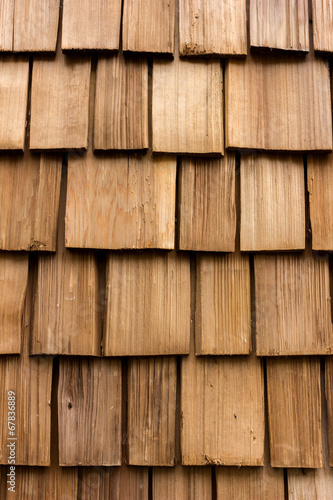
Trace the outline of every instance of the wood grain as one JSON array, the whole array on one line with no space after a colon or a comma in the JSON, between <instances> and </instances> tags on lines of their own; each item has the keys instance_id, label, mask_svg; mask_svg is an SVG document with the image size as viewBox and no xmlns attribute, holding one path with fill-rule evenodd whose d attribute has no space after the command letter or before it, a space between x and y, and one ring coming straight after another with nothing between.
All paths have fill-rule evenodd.
<instances>
[{"instance_id":1,"label":"wood grain","mask_svg":"<svg viewBox=\"0 0 333 500\"><path fill-rule=\"evenodd\" d=\"M127 499L136 500L148 500L148 468L144 467L136 467L123 465L119 467L109 468L88 468L80 467L79 472L79 481L81 485L81 495L80 500L90 500L94 498L101 500L123 500Z\"/></svg>"},{"instance_id":2,"label":"wood grain","mask_svg":"<svg viewBox=\"0 0 333 500\"><path fill-rule=\"evenodd\" d=\"M102 466L121 465L121 360L85 358L60 359L59 375L58 400L59 441L59 462L62 466L85 465L95 465Z\"/></svg>"},{"instance_id":3,"label":"wood grain","mask_svg":"<svg viewBox=\"0 0 333 500\"><path fill-rule=\"evenodd\" d=\"M160 152L199 154L223 154L224 150L223 137L223 124L222 79L221 66L219 61L202 60L196 61L180 60L176 53L173 61L159 60L154 60L153 71L152 117L153 151Z\"/></svg>"},{"instance_id":4,"label":"wood grain","mask_svg":"<svg viewBox=\"0 0 333 500\"><path fill-rule=\"evenodd\" d=\"M212 498L212 472L211 467L184 467L180 465L172 468L153 468L153 496L154 500L167 500L171 499L184 500L199 500Z\"/></svg>"},{"instance_id":5,"label":"wood grain","mask_svg":"<svg viewBox=\"0 0 333 500\"><path fill-rule=\"evenodd\" d=\"M329 356L325 360L325 391L327 404L328 424L328 442L329 462L329 466L333 468L333 358Z\"/></svg>"},{"instance_id":6,"label":"wood grain","mask_svg":"<svg viewBox=\"0 0 333 500\"><path fill-rule=\"evenodd\" d=\"M175 438L177 369L175 357L155 357L151 358L131 358L128 367L128 463L134 465L173 466L175 458Z\"/></svg>"},{"instance_id":7,"label":"wood grain","mask_svg":"<svg viewBox=\"0 0 333 500\"><path fill-rule=\"evenodd\" d=\"M125 0L123 8L123 30L122 39L124 51L173 54L174 48L175 12L175 0L164 0L157 2L154 0Z\"/></svg>"},{"instance_id":8,"label":"wood grain","mask_svg":"<svg viewBox=\"0 0 333 500\"><path fill-rule=\"evenodd\" d=\"M14 52L48 52L56 50L59 16L60 0L15 0L14 19L14 25L13 48Z\"/></svg>"},{"instance_id":9,"label":"wood grain","mask_svg":"<svg viewBox=\"0 0 333 500\"><path fill-rule=\"evenodd\" d=\"M308 155L307 173L309 198L312 239L312 248L315 250L333 250L333 221L331 215L333 208L333 163L331 155L316 156Z\"/></svg>"},{"instance_id":10,"label":"wood grain","mask_svg":"<svg viewBox=\"0 0 333 500\"><path fill-rule=\"evenodd\" d=\"M105 0L97 0L92 3L90 0L64 0L63 11L62 46L62 50L85 50L89 49L102 50L118 50L119 47L122 0L113 0L112 2Z\"/></svg>"},{"instance_id":11,"label":"wood grain","mask_svg":"<svg viewBox=\"0 0 333 500\"><path fill-rule=\"evenodd\" d=\"M273 60L270 55L256 54L246 56L246 60L231 60L227 62L225 74L226 84L226 146L236 148L295 151L332 150L332 118L330 108L330 84L328 63L309 55L306 62L297 56L282 56Z\"/></svg>"},{"instance_id":12,"label":"wood grain","mask_svg":"<svg viewBox=\"0 0 333 500\"><path fill-rule=\"evenodd\" d=\"M235 154L227 153L222 159L202 159L198 158L182 159L179 174L179 247L183 250L233 252L235 248L236 224L235 183Z\"/></svg>"},{"instance_id":13,"label":"wood grain","mask_svg":"<svg viewBox=\"0 0 333 500\"><path fill-rule=\"evenodd\" d=\"M255 300L257 344L257 355L274 355L328 354L333 353L333 330L331 322L331 302L329 264L327 257L318 257L305 254L282 254L280 255L256 255L254 259L255 281Z\"/></svg>"},{"instance_id":14,"label":"wood grain","mask_svg":"<svg viewBox=\"0 0 333 500\"><path fill-rule=\"evenodd\" d=\"M314 50L318 51L329 52L333 52L333 6L330 1L324 0L312 0L313 29Z\"/></svg>"},{"instance_id":15,"label":"wood grain","mask_svg":"<svg viewBox=\"0 0 333 500\"><path fill-rule=\"evenodd\" d=\"M0 210L2 214L0 221L0 250L38 250L55 251L60 190L62 158L58 156L44 155L31 155L28 151L22 156L0 155Z\"/></svg>"},{"instance_id":16,"label":"wood grain","mask_svg":"<svg viewBox=\"0 0 333 500\"><path fill-rule=\"evenodd\" d=\"M78 57L74 59L62 54L59 47L56 56L52 57L35 58L33 64L32 78L31 107L30 148L39 150L48 149L61 149L87 148L88 126L89 91L91 63L90 58L84 57Z\"/></svg>"},{"instance_id":17,"label":"wood grain","mask_svg":"<svg viewBox=\"0 0 333 500\"><path fill-rule=\"evenodd\" d=\"M240 234L242 251L269 251L305 249L305 198L303 158L299 156L271 155L261 154L257 155L252 154L241 156L241 225Z\"/></svg>"},{"instance_id":18,"label":"wood grain","mask_svg":"<svg viewBox=\"0 0 333 500\"><path fill-rule=\"evenodd\" d=\"M24 150L27 110L28 89L29 75L29 59L24 57L0 56L0 150Z\"/></svg>"},{"instance_id":19,"label":"wood grain","mask_svg":"<svg viewBox=\"0 0 333 500\"><path fill-rule=\"evenodd\" d=\"M139 150L148 148L148 64L147 59L131 58L125 58L121 53L115 56L101 56L98 60L97 66L95 104L94 133L94 149L101 150Z\"/></svg>"},{"instance_id":20,"label":"wood grain","mask_svg":"<svg viewBox=\"0 0 333 500\"><path fill-rule=\"evenodd\" d=\"M178 354L185 354L189 353L190 329L190 263L188 255L179 253L156 253L147 252L138 254L129 253L123 254L114 253L109 255L107 259L106 281L106 307L104 321L104 351L106 356L128 356Z\"/></svg>"},{"instance_id":21,"label":"wood grain","mask_svg":"<svg viewBox=\"0 0 333 500\"><path fill-rule=\"evenodd\" d=\"M254 356L223 358L219 357L213 358L204 357L196 358L193 353L186 357L182 357L181 372L181 410L182 414L181 433L181 452L183 465L235 465L239 466L263 464L264 444L264 389L263 374L260 360Z\"/></svg>"},{"instance_id":22,"label":"wood grain","mask_svg":"<svg viewBox=\"0 0 333 500\"><path fill-rule=\"evenodd\" d=\"M215 54L224 55L246 55L247 51L246 0L238 0L231 2L227 0L180 0L179 5L179 35L180 55L189 56Z\"/></svg>"},{"instance_id":23,"label":"wood grain","mask_svg":"<svg viewBox=\"0 0 333 500\"><path fill-rule=\"evenodd\" d=\"M73 467L71 468L62 468L55 464L50 467L16 467L16 489L15 493L18 498L23 498L26 500L36 500L45 499L49 500L59 498L66 500L76 499L78 491L78 469ZM6 500L12 500L13 494L7 491Z\"/></svg>"},{"instance_id":24,"label":"wood grain","mask_svg":"<svg viewBox=\"0 0 333 500\"><path fill-rule=\"evenodd\" d=\"M66 247L117 249L148 248L174 249L175 225L176 171L176 159L164 156L154 157L150 154L142 156L95 156L89 151L84 157L69 155L66 224Z\"/></svg>"},{"instance_id":25,"label":"wood grain","mask_svg":"<svg viewBox=\"0 0 333 500\"><path fill-rule=\"evenodd\" d=\"M249 354L251 350L251 306L250 283L250 267L249 256L237 254L214 255L198 254L196 264L196 303L195 320L196 354L211 354L215 355L238 354Z\"/></svg>"},{"instance_id":26,"label":"wood grain","mask_svg":"<svg viewBox=\"0 0 333 500\"><path fill-rule=\"evenodd\" d=\"M321 414L320 363L319 358L303 357L301 358L268 358L267 363L267 376L268 410L271 463L273 467L308 468L322 468Z\"/></svg>"},{"instance_id":27,"label":"wood grain","mask_svg":"<svg viewBox=\"0 0 333 500\"><path fill-rule=\"evenodd\" d=\"M288 470L288 490L289 500L330 500L332 495L333 487L333 469L326 469L304 470L293 469L295 470Z\"/></svg>"},{"instance_id":28,"label":"wood grain","mask_svg":"<svg viewBox=\"0 0 333 500\"><path fill-rule=\"evenodd\" d=\"M0 341L0 354L20 354L21 348L22 327L24 308L24 302L27 288L28 278L28 255L24 254L14 255L3 251L0 255L0 314L1 318Z\"/></svg>"},{"instance_id":29,"label":"wood grain","mask_svg":"<svg viewBox=\"0 0 333 500\"><path fill-rule=\"evenodd\" d=\"M281 2L278 0L250 0L250 39L251 47L256 47L274 49L302 51L309 51L309 23L308 0L291 0L287 2Z\"/></svg>"},{"instance_id":30,"label":"wood grain","mask_svg":"<svg viewBox=\"0 0 333 500\"><path fill-rule=\"evenodd\" d=\"M11 51L12 49L13 36L14 14L14 0L1 2L0 7L0 52L5 51Z\"/></svg>"}]
</instances>

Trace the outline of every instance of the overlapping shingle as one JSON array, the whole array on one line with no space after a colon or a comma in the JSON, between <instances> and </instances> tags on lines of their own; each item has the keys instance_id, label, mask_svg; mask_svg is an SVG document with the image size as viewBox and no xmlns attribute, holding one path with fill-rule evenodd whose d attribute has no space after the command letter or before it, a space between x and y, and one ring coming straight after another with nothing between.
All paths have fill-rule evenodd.
<instances>
[{"instance_id":1,"label":"overlapping shingle","mask_svg":"<svg viewBox=\"0 0 333 500\"><path fill-rule=\"evenodd\" d=\"M313 29L314 49L318 51L329 52L333 52L333 36L332 32L333 26L333 8L331 2L324 0L312 0L313 25Z\"/></svg>"},{"instance_id":2,"label":"overlapping shingle","mask_svg":"<svg viewBox=\"0 0 333 500\"><path fill-rule=\"evenodd\" d=\"M23 498L26 500L35 500L43 498L47 499L52 498L76 499L78 494L78 469L73 467L69 468L62 468L55 464L48 467L16 467L15 484L15 495L19 498ZM9 500L13 497L13 492L7 490L5 500Z\"/></svg>"},{"instance_id":3,"label":"overlapping shingle","mask_svg":"<svg viewBox=\"0 0 333 500\"><path fill-rule=\"evenodd\" d=\"M212 494L212 472L211 467L183 467L179 465L175 467L167 469L165 468L153 468L153 498L156 500L168 500L171 498L182 500L198 500L211 498Z\"/></svg>"}]
</instances>

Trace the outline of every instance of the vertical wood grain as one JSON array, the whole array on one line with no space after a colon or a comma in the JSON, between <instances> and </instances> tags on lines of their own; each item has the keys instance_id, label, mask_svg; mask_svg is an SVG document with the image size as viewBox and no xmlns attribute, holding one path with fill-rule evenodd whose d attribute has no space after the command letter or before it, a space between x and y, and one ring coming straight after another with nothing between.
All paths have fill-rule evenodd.
<instances>
[{"instance_id":1,"label":"vertical wood grain","mask_svg":"<svg viewBox=\"0 0 333 500\"><path fill-rule=\"evenodd\" d=\"M316 51L331 52L333 51L333 6L331 2L326 0L312 0L313 26L313 30L314 48Z\"/></svg>"},{"instance_id":2,"label":"vertical wood grain","mask_svg":"<svg viewBox=\"0 0 333 500\"><path fill-rule=\"evenodd\" d=\"M154 500L168 500L172 498L179 500L199 500L212 498L212 472L211 467L184 467L178 464L175 468L162 468L154 467L153 472L153 496Z\"/></svg>"}]
</instances>

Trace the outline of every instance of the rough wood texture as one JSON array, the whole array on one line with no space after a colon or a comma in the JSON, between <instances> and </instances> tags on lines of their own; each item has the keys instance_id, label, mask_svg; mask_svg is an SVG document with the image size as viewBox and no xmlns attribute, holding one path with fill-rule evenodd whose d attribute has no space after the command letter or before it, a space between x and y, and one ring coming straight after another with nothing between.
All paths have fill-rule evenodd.
<instances>
[{"instance_id":1,"label":"rough wood texture","mask_svg":"<svg viewBox=\"0 0 333 500\"><path fill-rule=\"evenodd\" d=\"M66 225L66 247L122 249L127 248L153 248L174 249L175 223L176 174L176 159L168 157L154 157L150 154L142 156L126 156L100 157L88 152L84 157L69 156Z\"/></svg>"},{"instance_id":2,"label":"rough wood texture","mask_svg":"<svg viewBox=\"0 0 333 500\"><path fill-rule=\"evenodd\" d=\"M168 500L172 499L185 500L200 500L212 498L212 472L211 467L184 467L179 465L173 468L153 468L153 496L154 500Z\"/></svg>"},{"instance_id":3,"label":"rough wood texture","mask_svg":"<svg viewBox=\"0 0 333 500\"><path fill-rule=\"evenodd\" d=\"M309 23L308 0L291 0L282 2L278 0L250 0L250 43L252 47L257 47L273 49L304 51L309 51Z\"/></svg>"},{"instance_id":4,"label":"rough wood texture","mask_svg":"<svg viewBox=\"0 0 333 500\"><path fill-rule=\"evenodd\" d=\"M176 53L174 61L154 61L153 70L152 122L153 144L153 151L158 152L186 153L195 154L207 154L211 153L220 154L224 152L223 133L222 75L220 61L196 61L180 60Z\"/></svg>"},{"instance_id":5,"label":"rough wood texture","mask_svg":"<svg viewBox=\"0 0 333 500\"><path fill-rule=\"evenodd\" d=\"M321 414L320 363L319 358L303 358L268 358L267 363L267 383L269 430L271 461L272 467L309 468L322 468Z\"/></svg>"},{"instance_id":6,"label":"rough wood texture","mask_svg":"<svg viewBox=\"0 0 333 500\"><path fill-rule=\"evenodd\" d=\"M96 0L92 2L89 0L64 0L63 11L62 44L62 50L78 49L115 50L119 49L122 0L112 0L112 2L105 0Z\"/></svg>"},{"instance_id":7,"label":"rough wood texture","mask_svg":"<svg viewBox=\"0 0 333 500\"><path fill-rule=\"evenodd\" d=\"M191 353L190 357L182 357L181 374L181 409L182 413L181 436L181 444L182 464L187 465L262 465L264 450L264 385L262 369L260 360L254 356L225 358L197 358Z\"/></svg>"},{"instance_id":8,"label":"rough wood texture","mask_svg":"<svg viewBox=\"0 0 333 500\"><path fill-rule=\"evenodd\" d=\"M242 156L241 161L241 251L269 251L305 249L305 198L303 158L299 156L271 155L261 154L257 155L251 154Z\"/></svg>"},{"instance_id":9,"label":"rough wood texture","mask_svg":"<svg viewBox=\"0 0 333 500\"><path fill-rule=\"evenodd\" d=\"M179 5L179 36L180 54L186 56L217 54L228 55L246 55L247 51L246 3L246 0L234 0L231 2L227 0L180 0Z\"/></svg>"},{"instance_id":10,"label":"rough wood texture","mask_svg":"<svg viewBox=\"0 0 333 500\"><path fill-rule=\"evenodd\" d=\"M27 107L29 72L29 60L25 58L6 56L0 57L0 150L24 150Z\"/></svg>"},{"instance_id":11,"label":"rough wood texture","mask_svg":"<svg viewBox=\"0 0 333 500\"><path fill-rule=\"evenodd\" d=\"M61 175L62 158L58 156L44 155L32 155L28 151L22 156L14 156L0 155L0 211L2 215L0 222L0 250L38 250L55 251Z\"/></svg>"},{"instance_id":12,"label":"rough wood texture","mask_svg":"<svg viewBox=\"0 0 333 500\"><path fill-rule=\"evenodd\" d=\"M121 361L106 359L84 359L61 359L59 371L58 403L59 439L59 462L61 466L86 465L108 466L121 464Z\"/></svg>"},{"instance_id":13,"label":"rough wood texture","mask_svg":"<svg viewBox=\"0 0 333 500\"><path fill-rule=\"evenodd\" d=\"M196 354L249 354L251 350L251 307L250 284L250 266L249 257L238 254L212 255L197 255L196 280L196 305L195 320Z\"/></svg>"},{"instance_id":14,"label":"rough wood texture","mask_svg":"<svg viewBox=\"0 0 333 500\"><path fill-rule=\"evenodd\" d=\"M101 500L123 500L127 499L132 500L148 500L148 467L129 467L122 465L121 467L107 468L86 468L80 467L79 472L79 481L81 485L81 492L80 500L90 500L94 498Z\"/></svg>"},{"instance_id":15,"label":"rough wood texture","mask_svg":"<svg viewBox=\"0 0 333 500\"><path fill-rule=\"evenodd\" d=\"M229 60L226 67L226 147L272 150L308 151L321 150L332 150L332 125L329 70L327 61L309 56L305 64L303 59L296 56L285 56L273 60L271 55L256 54L246 56L246 60Z\"/></svg>"},{"instance_id":16,"label":"rough wood texture","mask_svg":"<svg viewBox=\"0 0 333 500\"><path fill-rule=\"evenodd\" d=\"M326 467L324 469L308 470L288 470L288 495L289 500L331 500L333 488L333 470Z\"/></svg>"},{"instance_id":17,"label":"rough wood texture","mask_svg":"<svg viewBox=\"0 0 333 500\"><path fill-rule=\"evenodd\" d=\"M308 186L310 209L311 226L312 236L312 248L315 250L333 250L333 219L331 216L333 209L333 164L332 155L325 155L321 156L309 156L307 168L308 178Z\"/></svg>"},{"instance_id":18,"label":"rough wood texture","mask_svg":"<svg viewBox=\"0 0 333 500\"><path fill-rule=\"evenodd\" d=\"M14 0L10 1L2 1L0 5L0 51L12 51L13 33L14 11Z\"/></svg>"},{"instance_id":19,"label":"rough wood texture","mask_svg":"<svg viewBox=\"0 0 333 500\"><path fill-rule=\"evenodd\" d=\"M235 249L236 223L235 184L235 154L227 153L225 157L220 159L182 159L179 176L180 181L179 198L179 247L183 250L233 252Z\"/></svg>"},{"instance_id":20,"label":"rough wood texture","mask_svg":"<svg viewBox=\"0 0 333 500\"><path fill-rule=\"evenodd\" d=\"M314 49L318 51L333 52L333 6L331 2L327 0L312 0L313 29Z\"/></svg>"},{"instance_id":21,"label":"rough wood texture","mask_svg":"<svg viewBox=\"0 0 333 500\"><path fill-rule=\"evenodd\" d=\"M57 55L53 57L34 59L32 75L31 108L30 148L39 150L48 149L87 148L88 124L89 90L91 63L90 58L84 57L72 58L62 54L58 47Z\"/></svg>"},{"instance_id":22,"label":"rough wood texture","mask_svg":"<svg viewBox=\"0 0 333 500\"><path fill-rule=\"evenodd\" d=\"M98 58L96 81L94 132L94 149L101 150L139 150L148 148L148 63L146 59L126 58L125 60L121 53L116 56Z\"/></svg>"},{"instance_id":23,"label":"rough wood texture","mask_svg":"<svg viewBox=\"0 0 333 500\"><path fill-rule=\"evenodd\" d=\"M150 358L133 359L129 360L128 385L128 464L135 465L174 466L175 452L176 392L177 374L176 357L154 357Z\"/></svg>"},{"instance_id":24,"label":"rough wood texture","mask_svg":"<svg viewBox=\"0 0 333 500\"><path fill-rule=\"evenodd\" d=\"M77 498L78 488L78 469L73 467L71 468L62 468L55 464L50 467L20 467L16 468L16 490L15 495L7 490L6 500L12 500L13 496L27 500L38 500L43 499L48 500L60 498L66 500L72 500Z\"/></svg>"},{"instance_id":25,"label":"rough wood texture","mask_svg":"<svg viewBox=\"0 0 333 500\"><path fill-rule=\"evenodd\" d=\"M123 25L123 50L137 52L164 53L173 54L174 48L175 12L175 0L162 0L158 2L155 0L124 0Z\"/></svg>"},{"instance_id":26,"label":"rough wood texture","mask_svg":"<svg viewBox=\"0 0 333 500\"><path fill-rule=\"evenodd\" d=\"M13 49L16 53L22 51L29 52L56 51L59 15L60 0L15 0L14 21L14 28Z\"/></svg>"},{"instance_id":27,"label":"rough wood texture","mask_svg":"<svg viewBox=\"0 0 333 500\"><path fill-rule=\"evenodd\" d=\"M0 354L19 354L21 351L21 343L24 302L27 288L28 278L28 255L24 254L15 255L2 252L0 255L0 315L1 319L0 340Z\"/></svg>"},{"instance_id":28,"label":"rough wood texture","mask_svg":"<svg viewBox=\"0 0 333 500\"><path fill-rule=\"evenodd\" d=\"M328 425L328 443L329 459L329 463L330 467L333 467L333 357L326 357L325 362L325 390L327 403Z\"/></svg>"},{"instance_id":29,"label":"rough wood texture","mask_svg":"<svg viewBox=\"0 0 333 500\"><path fill-rule=\"evenodd\" d=\"M190 265L189 256L175 252L167 253L110 254L107 259L106 308L104 322L105 331L104 346L105 356L131 356L169 354L185 354L189 353L190 331Z\"/></svg>"},{"instance_id":30,"label":"rough wood texture","mask_svg":"<svg viewBox=\"0 0 333 500\"><path fill-rule=\"evenodd\" d=\"M283 355L328 354L333 353L333 328L331 322L331 305L329 263L327 257L318 257L305 254L283 254L279 255L258 255L254 256L255 282L255 298L257 345L257 355Z\"/></svg>"}]
</instances>

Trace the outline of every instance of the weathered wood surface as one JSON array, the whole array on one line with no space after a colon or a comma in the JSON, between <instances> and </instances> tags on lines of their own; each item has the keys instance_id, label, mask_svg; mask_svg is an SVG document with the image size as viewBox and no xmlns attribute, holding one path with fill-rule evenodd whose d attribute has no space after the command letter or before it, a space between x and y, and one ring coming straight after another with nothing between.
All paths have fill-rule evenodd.
<instances>
[{"instance_id":1,"label":"weathered wood surface","mask_svg":"<svg viewBox=\"0 0 333 500\"><path fill-rule=\"evenodd\" d=\"M302 357L300 358L268 358L267 363L267 378L268 410L271 465L275 467L306 468L322 468L321 410L320 365L320 358Z\"/></svg>"},{"instance_id":2,"label":"weathered wood surface","mask_svg":"<svg viewBox=\"0 0 333 500\"><path fill-rule=\"evenodd\" d=\"M94 149L101 150L139 150L148 148L148 64L147 59L131 58L126 58L120 53L114 56L102 56L98 59L96 81L94 132Z\"/></svg>"},{"instance_id":3,"label":"weathered wood surface","mask_svg":"<svg viewBox=\"0 0 333 500\"><path fill-rule=\"evenodd\" d=\"M154 158L151 153L141 156L95 156L89 151L85 156L69 156L66 225L66 247L114 249L149 248L174 249L175 229L176 169L176 158L160 156Z\"/></svg>"},{"instance_id":4,"label":"weathered wood surface","mask_svg":"<svg viewBox=\"0 0 333 500\"><path fill-rule=\"evenodd\" d=\"M249 54L245 60L231 60L227 62L225 74L226 98L226 147L286 151L332 151L332 117L330 105L330 83L328 62L310 55L305 64L303 59L296 56L288 56L272 59L271 55Z\"/></svg>"},{"instance_id":5,"label":"weathered wood surface","mask_svg":"<svg viewBox=\"0 0 333 500\"><path fill-rule=\"evenodd\" d=\"M153 496L154 500L167 500L171 499L184 500L200 500L212 498L212 472L211 467L184 467L180 465L172 468L153 468Z\"/></svg>"},{"instance_id":6,"label":"weathered wood surface","mask_svg":"<svg viewBox=\"0 0 333 500\"><path fill-rule=\"evenodd\" d=\"M332 498L333 484L333 469L326 468L311 470L298 469L288 470L288 495L289 500L329 500Z\"/></svg>"},{"instance_id":7,"label":"weathered wood surface","mask_svg":"<svg viewBox=\"0 0 333 500\"><path fill-rule=\"evenodd\" d=\"M254 259L255 281L256 339L257 355L281 355L328 354L333 353L333 329L331 321L331 301L329 267L328 257L321 257L304 254L283 254L279 255L256 255Z\"/></svg>"},{"instance_id":8,"label":"weathered wood surface","mask_svg":"<svg viewBox=\"0 0 333 500\"><path fill-rule=\"evenodd\" d=\"M121 364L120 360L88 358L80 359L60 359L58 398L59 446L59 462L61 466L86 465L108 466L121 464Z\"/></svg>"},{"instance_id":9,"label":"weathered wood surface","mask_svg":"<svg viewBox=\"0 0 333 500\"><path fill-rule=\"evenodd\" d=\"M250 0L250 43L252 47L287 50L302 51L309 51L309 23L308 0L290 0L286 2L282 2L278 0Z\"/></svg>"},{"instance_id":10,"label":"weathered wood surface","mask_svg":"<svg viewBox=\"0 0 333 500\"><path fill-rule=\"evenodd\" d=\"M39 500L43 499L48 500L60 498L66 500L76 499L78 491L78 469L73 467L69 468L64 468L60 467L56 464L46 467L16 467L16 482L15 495L7 490L6 500L10 500L14 497L21 498L27 500Z\"/></svg>"},{"instance_id":11,"label":"weathered wood surface","mask_svg":"<svg viewBox=\"0 0 333 500\"><path fill-rule=\"evenodd\" d=\"M187 255L174 252L168 253L156 253L147 252L138 254L129 253L123 254L112 253L107 258L106 283L106 307L104 321L104 353L108 356L130 356L176 354L185 354L189 353L190 333L190 261Z\"/></svg>"},{"instance_id":12,"label":"weathered wood surface","mask_svg":"<svg viewBox=\"0 0 333 500\"><path fill-rule=\"evenodd\" d=\"M328 423L328 443L329 463L330 467L333 467L333 358L329 356L325 360L325 389L327 405Z\"/></svg>"},{"instance_id":13,"label":"weathered wood surface","mask_svg":"<svg viewBox=\"0 0 333 500\"><path fill-rule=\"evenodd\" d=\"M248 255L235 254L215 255L197 255L196 276L196 307L195 320L196 354L212 354L216 355L237 354L249 354L251 350L251 306L250 283L250 264Z\"/></svg>"},{"instance_id":14,"label":"weathered wood surface","mask_svg":"<svg viewBox=\"0 0 333 500\"><path fill-rule=\"evenodd\" d=\"M179 5L179 44L180 54L186 56L207 55L211 54L230 55L246 55L247 51L246 3L246 0L235 0L231 2L227 0L180 0Z\"/></svg>"},{"instance_id":15,"label":"weathered wood surface","mask_svg":"<svg viewBox=\"0 0 333 500\"><path fill-rule=\"evenodd\" d=\"M13 36L14 14L14 0L10 1L5 1L1 2L0 7L0 52L5 51L12 51Z\"/></svg>"},{"instance_id":16,"label":"weathered wood surface","mask_svg":"<svg viewBox=\"0 0 333 500\"><path fill-rule=\"evenodd\" d=\"M63 7L62 46L62 50L85 50L89 49L100 50L119 50L122 0L114 0L111 2L107 0L95 0L92 2L89 0L63 0Z\"/></svg>"},{"instance_id":17,"label":"weathered wood surface","mask_svg":"<svg viewBox=\"0 0 333 500\"><path fill-rule=\"evenodd\" d=\"M174 49L175 25L175 0L162 0L158 2L155 0L125 0L123 8L123 28L122 39L124 51L173 54Z\"/></svg>"},{"instance_id":18,"label":"weathered wood surface","mask_svg":"<svg viewBox=\"0 0 333 500\"><path fill-rule=\"evenodd\" d=\"M128 463L132 465L173 466L175 458L175 437L177 369L175 357L153 357L151 358L134 358L129 361L128 384Z\"/></svg>"},{"instance_id":19,"label":"weathered wood surface","mask_svg":"<svg viewBox=\"0 0 333 500\"><path fill-rule=\"evenodd\" d=\"M2 56L0 59L0 150L24 150L27 113L28 88L29 76L29 61L27 57L22 57Z\"/></svg>"},{"instance_id":20,"label":"weathered wood surface","mask_svg":"<svg viewBox=\"0 0 333 500\"><path fill-rule=\"evenodd\" d=\"M303 160L301 156L254 154L241 156L241 235L241 251L271 251L305 249L305 197Z\"/></svg>"},{"instance_id":21,"label":"weathered wood surface","mask_svg":"<svg viewBox=\"0 0 333 500\"><path fill-rule=\"evenodd\" d=\"M202 159L198 158L182 159L179 174L179 246L181 250L232 252L235 250L236 222L235 181L235 153L227 153L222 159Z\"/></svg>"},{"instance_id":22,"label":"weathered wood surface","mask_svg":"<svg viewBox=\"0 0 333 500\"><path fill-rule=\"evenodd\" d=\"M313 31L314 49L318 51L333 52L333 6L331 2L326 0L312 0Z\"/></svg>"}]
</instances>

